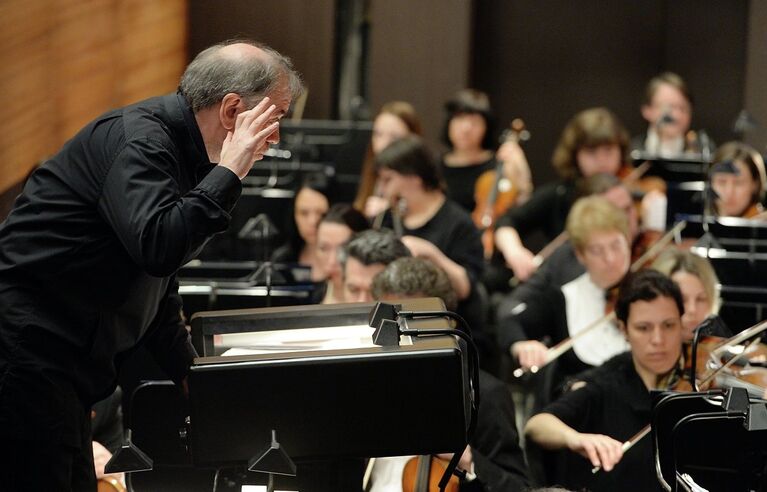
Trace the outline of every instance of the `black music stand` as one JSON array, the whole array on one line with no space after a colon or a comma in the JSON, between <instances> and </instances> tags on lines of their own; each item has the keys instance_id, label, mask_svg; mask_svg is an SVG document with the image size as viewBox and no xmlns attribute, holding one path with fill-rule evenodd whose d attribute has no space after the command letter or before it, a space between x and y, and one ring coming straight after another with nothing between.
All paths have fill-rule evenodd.
<instances>
[{"instance_id":1,"label":"black music stand","mask_svg":"<svg viewBox=\"0 0 767 492\"><path fill-rule=\"evenodd\" d=\"M708 258L715 270L720 281L723 304L721 314L734 331L761 321L767 316L767 290L764 279L767 278L767 224L759 221L730 217L705 217L698 215L686 216L687 224L685 233L700 238L691 250L700 256Z\"/></svg>"},{"instance_id":2,"label":"black music stand","mask_svg":"<svg viewBox=\"0 0 767 492\"><path fill-rule=\"evenodd\" d=\"M192 320L192 335L198 350L204 357L196 359L189 376L191 419L190 442L194 463L199 466L228 466L249 463L271 439L273 429L293 460L367 457L454 452L465 447L470 413L470 388L465 346L452 336L434 336L403 341L401 345L389 347L370 345L357 347L315 349L303 343L288 351L274 347L275 343L250 345L261 352L248 355L220 356L230 345L230 338L283 334L290 337L303 330L332 327L372 336L373 329L367 326L372 302L331 306L305 306L297 308L271 308L197 314ZM445 310L440 299L421 299L402 302L411 311L432 311ZM445 319L409 321L412 328L451 328Z\"/></svg>"},{"instance_id":3,"label":"black music stand","mask_svg":"<svg viewBox=\"0 0 767 492\"><path fill-rule=\"evenodd\" d=\"M179 292L183 298L184 312L189 319L197 312L228 309L241 309L261 307L309 304L316 285L311 282L311 273L308 267L294 264L246 261L206 261L192 260L178 272Z\"/></svg>"},{"instance_id":4,"label":"black music stand","mask_svg":"<svg viewBox=\"0 0 767 492\"><path fill-rule=\"evenodd\" d=\"M767 483L767 470L765 466L767 455L767 409L765 400L749 399L746 389L734 388L700 393L669 393L656 400L652 418L653 442L658 480L666 490L687 490L680 476L687 473L699 485L710 490L763 490Z\"/></svg>"}]
</instances>

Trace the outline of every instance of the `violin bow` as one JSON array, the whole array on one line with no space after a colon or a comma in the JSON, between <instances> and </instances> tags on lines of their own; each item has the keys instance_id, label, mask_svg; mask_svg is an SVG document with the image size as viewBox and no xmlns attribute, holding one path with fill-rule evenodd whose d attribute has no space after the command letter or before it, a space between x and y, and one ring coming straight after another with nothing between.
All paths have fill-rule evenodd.
<instances>
[{"instance_id":1,"label":"violin bow","mask_svg":"<svg viewBox=\"0 0 767 492\"><path fill-rule=\"evenodd\" d=\"M734 344L738 344L754 336L758 335L767 328L767 321L762 321L724 342L712 352L712 354ZM742 356L735 356L719 367L713 370L702 379L700 386L706 385L716 377L721 372L732 365L737 360ZM651 424L647 424L645 427L623 444L622 451L626 452L651 431ZM753 344L759 339L753 339L745 345L744 352ZM601 468L601 466L597 466L592 469L592 474L597 473Z\"/></svg>"},{"instance_id":2,"label":"violin bow","mask_svg":"<svg viewBox=\"0 0 767 492\"><path fill-rule=\"evenodd\" d=\"M612 312L593 322L576 334L563 340L546 351L546 356L545 363L541 366L532 366L526 369L521 367L514 370L513 375L518 378L529 372L534 373L538 372L541 368L558 358L573 347L574 341L592 331L605 323L615 319L615 314ZM679 233L686 225L686 221L680 221L660 238L641 256L630 266L629 271L633 273L639 270L648 261L655 256L672 241L675 235Z\"/></svg>"}]
</instances>

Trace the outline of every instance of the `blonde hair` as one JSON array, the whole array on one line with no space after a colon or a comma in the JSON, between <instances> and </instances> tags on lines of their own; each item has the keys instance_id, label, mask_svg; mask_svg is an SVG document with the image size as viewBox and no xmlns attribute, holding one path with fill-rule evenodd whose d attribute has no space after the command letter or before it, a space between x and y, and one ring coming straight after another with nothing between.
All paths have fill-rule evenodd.
<instances>
[{"instance_id":1,"label":"blonde hair","mask_svg":"<svg viewBox=\"0 0 767 492\"><path fill-rule=\"evenodd\" d=\"M670 277L677 272L685 272L695 276L700 280L707 295L711 302L711 314L716 314L719 310L721 303L719 288L719 280L713 268L708 260L697 255L689 251L670 248L662 252L652 264L652 268Z\"/></svg>"},{"instance_id":2,"label":"blonde hair","mask_svg":"<svg viewBox=\"0 0 767 492\"><path fill-rule=\"evenodd\" d=\"M617 231L624 235L628 241L630 236L628 218L625 212L601 196L589 196L577 200L569 212L566 223L566 229L577 252L583 252L587 242L592 234L597 231Z\"/></svg>"}]
</instances>

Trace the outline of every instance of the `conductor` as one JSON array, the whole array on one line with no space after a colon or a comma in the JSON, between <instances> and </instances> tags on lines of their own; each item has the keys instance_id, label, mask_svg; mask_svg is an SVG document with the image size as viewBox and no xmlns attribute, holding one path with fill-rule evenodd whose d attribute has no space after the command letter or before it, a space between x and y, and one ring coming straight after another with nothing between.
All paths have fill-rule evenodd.
<instances>
[{"instance_id":1,"label":"conductor","mask_svg":"<svg viewBox=\"0 0 767 492\"><path fill-rule=\"evenodd\" d=\"M181 304L174 272L199 252L211 236L227 229L231 211L241 192L241 180L279 137L279 121L303 86L289 59L270 48L247 40L218 44L201 52L186 69L177 92L108 112L87 125L31 175L7 220L0 227L0 490L96 490L89 417L92 404L112 393L121 360L134 348L142 343L177 383L182 383L195 353L180 315Z\"/></svg>"}]
</instances>

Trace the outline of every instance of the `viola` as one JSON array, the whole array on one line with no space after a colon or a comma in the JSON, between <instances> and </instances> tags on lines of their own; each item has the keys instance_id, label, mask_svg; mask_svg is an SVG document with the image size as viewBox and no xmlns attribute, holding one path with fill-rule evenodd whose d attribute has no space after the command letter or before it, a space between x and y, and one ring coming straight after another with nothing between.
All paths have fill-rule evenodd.
<instances>
[{"instance_id":1,"label":"viola","mask_svg":"<svg viewBox=\"0 0 767 492\"><path fill-rule=\"evenodd\" d=\"M494 227L497 219L516 203L522 183L516 183L504 162L498 158L495 169L487 171L480 175L476 181L474 194L476 206L472 214L472 218L475 224L482 232L482 241L486 259L490 257L494 250ZM530 133L526 130L523 120L517 118L513 120L510 127L501 140L502 144L510 141L519 143L530 139Z\"/></svg>"},{"instance_id":2,"label":"viola","mask_svg":"<svg viewBox=\"0 0 767 492\"><path fill-rule=\"evenodd\" d=\"M439 483L448 465L447 461L435 456L422 455L411 458L407 463L403 471L402 484L403 492L435 492L439 490ZM458 492L460 488L460 482L457 476L453 475L445 488L445 492Z\"/></svg>"},{"instance_id":3,"label":"viola","mask_svg":"<svg viewBox=\"0 0 767 492\"><path fill-rule=\"evenodd\" d=\"M97 492L126 492L126 488L122 484L119 479L111 476L105 476L97 481Z\"/></svg>"}]
</instances>

